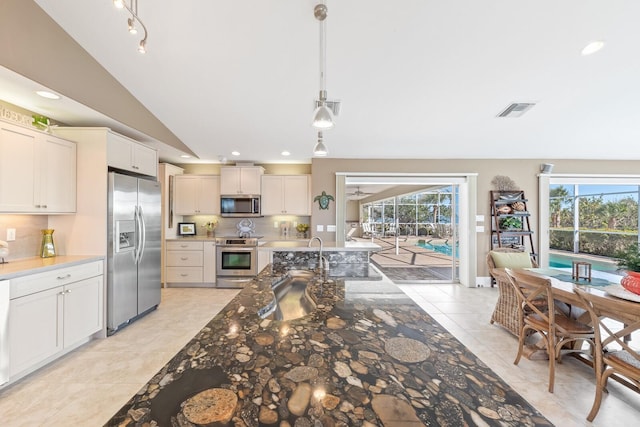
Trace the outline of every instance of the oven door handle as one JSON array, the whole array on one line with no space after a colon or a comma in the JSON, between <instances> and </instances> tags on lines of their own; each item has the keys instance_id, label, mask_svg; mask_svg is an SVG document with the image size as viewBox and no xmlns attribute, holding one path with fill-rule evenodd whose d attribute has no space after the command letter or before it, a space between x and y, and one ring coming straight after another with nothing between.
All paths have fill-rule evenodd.
<instances>
[{"instance_id":1,"label":"oven door handle","mask_svg":"<svg viewBox=\"0 0 640 427\"><path fill-rule=\"evenodd\" d=\"M241 246L218 246L218 250L222 251L249 252L256 251L258 247L251 247L249 248Z\"/></svg>"}]
</instances>

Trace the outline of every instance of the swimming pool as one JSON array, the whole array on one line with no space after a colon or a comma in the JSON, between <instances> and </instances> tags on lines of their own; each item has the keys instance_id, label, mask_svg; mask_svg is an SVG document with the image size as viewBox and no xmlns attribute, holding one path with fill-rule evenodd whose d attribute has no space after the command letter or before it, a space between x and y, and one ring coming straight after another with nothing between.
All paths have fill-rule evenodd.
<instances>
[{"instance_id":1,"label":"swimming pool","mask_svg":"<svg viewBox=\"0 0 640 427\"><path fill-rule=\"evenodd\" d=\"M594 270L620 275L617 265L614 261L610 261L594 259L591 257L581 257L578 255L557 253L552 251L549 255L549 267L562 268L572 268L572 261L578 261L589 262Z\"/></svg>"},{"instance_id":2,"label":"swimming pool","mask_svg":"<svg viewBox=\"0 0 640 427\"><path fill-rule=\"evenodd\" d=\"M432 250L446 255L451 256L452 254L452 246L445 244L437 244L435 245L429 242L419 242L415 245L423 248ZM456 246L456 252L455 257L459 259L459 252Z\"/></svg>"}]
</instances>

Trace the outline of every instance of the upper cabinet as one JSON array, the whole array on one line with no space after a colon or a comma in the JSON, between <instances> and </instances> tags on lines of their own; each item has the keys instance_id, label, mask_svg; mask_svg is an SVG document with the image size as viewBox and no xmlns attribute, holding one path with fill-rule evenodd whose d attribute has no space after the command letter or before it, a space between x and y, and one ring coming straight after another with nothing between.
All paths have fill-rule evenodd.
<instances>
[{"instance_id":1,"label":"upper cabinet","mask_svg":"<svg viewBox=\"0 0 640 427\"><path fill-rule=\"evenodd\" d=\"M38 131L0 121L0 213L73 213L76 209L76 144L72 142Z\"/></svg>"},{"instance_id":2,"label":"upper cabinet","mask_svg":"<svg viewBox=\"0 0 640 427\"><path fill-rule=\"evenodd\" d=\"M157 167L158 163L156 150L125 137L114 133L108 133L107 156L108 165L112 167L145 175L157 177Z\"/></svg>"},{"instance_id":3,"label":"upper cabinet","mask_svg":"<svg viewBox=\"0 0 640 427\"><path fill-rule=\"evenodd\" d=\"M220 170L220 195L235 195L239 194L250 195L261 195L261 178L264 172L264 168L255 166L247 167L222 167Z\"/></svg>"},{"instance_id":4,"label":"upper cabinet","mask_svg":"<svg viewBox=\"0 0 640 427\"><path fill-rule=\"evenodd\" d=\"M307 216L311 214L310 187L310 182L309 175L262 175L262 215L278 215L282 214Z\"/></svg>"},{"instance_id":5,"label":"upper cabinet","mask_svg":"<svg viewBox=\"0 0 640 427\"><path fill-rule=\"evenodd\" d=\"M178 215L216 215L220 213L219 175L176 175L174 179L174 212Z\"/></svg>"}]
</instances>

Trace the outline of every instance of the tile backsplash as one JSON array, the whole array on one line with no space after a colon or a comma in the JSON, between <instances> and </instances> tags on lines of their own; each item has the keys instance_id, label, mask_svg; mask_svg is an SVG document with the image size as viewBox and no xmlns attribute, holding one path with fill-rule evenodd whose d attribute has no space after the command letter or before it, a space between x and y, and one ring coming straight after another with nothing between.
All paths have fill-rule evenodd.
<instances>
[{"instance_id":1,"label":"tile backsplash","mask_svg":"<svg viewBox=\"0 0 640 427\"><path fill-rule=\"evenodd\" d=\"M48 222L48 216L44 215L0 215L0 240L7 240L7 229L12 228L16 229L16 240L8 242L9 248L9 256L5 259L8 261L37 256L40 248L42 236L41 230L47 228ZM56 237L54 232L54 243Z\"/></svg>"},{"instance_id":2,"label":"tile backsplash","mask_svg":"<svg viewBox=\"0 0 640 427\"><path fill-rule=\"evenodd\" d=\"M282 216L273 216L250 218L255 230L255 235L262 236L267 239L297 239L297 232L294 224L303 223L310 224L310 217L306 216ZM238 230L237 225L243 218L223 218L217 215L218 225L215 231L216 236L234 236L238 234ZM196 222L196 231L198 235L206 234L206 230L201 225L212 220L215 217L211 215L203 215L199 216L184 216L183 222ZM286 234L284 228L287 224L289 228Z\"/></svg>"}]
</instances>

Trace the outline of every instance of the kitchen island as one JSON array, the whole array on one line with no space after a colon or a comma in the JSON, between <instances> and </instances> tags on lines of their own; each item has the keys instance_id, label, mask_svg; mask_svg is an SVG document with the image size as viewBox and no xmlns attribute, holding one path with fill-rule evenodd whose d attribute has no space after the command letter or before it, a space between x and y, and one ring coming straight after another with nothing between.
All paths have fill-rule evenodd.
<instances>
[{"instance_id":1,"label":"kitchen island","mask_svg":"<svg viewBox=\"0 0 640 427\"><path fill-rule=\"evenodd\" d=\"M346 281L342 279L323 283L320 275L315 275L307 286L306 295L314 301L315 310L303 317L284 321L258 315L275 300L271 286L287 274L286 268L279 265L264 270L251 282L179 352L109 421L107 425L153 425L314 426L434 425L449 426L472 425L531 425L547 426L551 424L390 281Z\"/></svg>"}]
</instances>

